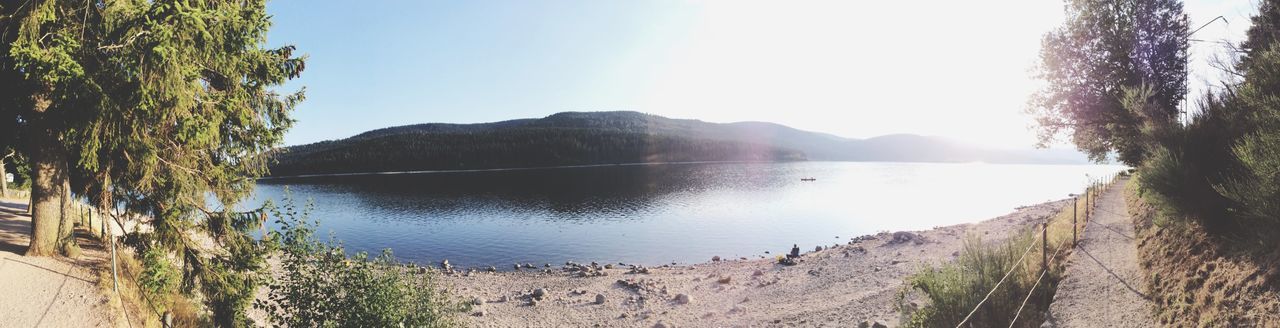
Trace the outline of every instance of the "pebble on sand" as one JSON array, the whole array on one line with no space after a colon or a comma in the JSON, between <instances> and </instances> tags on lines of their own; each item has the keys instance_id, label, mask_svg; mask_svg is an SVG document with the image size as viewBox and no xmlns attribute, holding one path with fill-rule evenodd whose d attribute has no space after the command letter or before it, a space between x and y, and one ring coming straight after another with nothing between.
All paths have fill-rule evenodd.
<instances>
[{"instance_id":1,"label":"pebble on sand","mask_svg":"<svg viewBox=\"0 0 1280 328\"><path fill-rule=\"evenodd\" d=\"M674 301L679 304L689 304L691 301L690 296L687 294L681 293L677 295L676 294Z\"/></svg>"}]
</instances>

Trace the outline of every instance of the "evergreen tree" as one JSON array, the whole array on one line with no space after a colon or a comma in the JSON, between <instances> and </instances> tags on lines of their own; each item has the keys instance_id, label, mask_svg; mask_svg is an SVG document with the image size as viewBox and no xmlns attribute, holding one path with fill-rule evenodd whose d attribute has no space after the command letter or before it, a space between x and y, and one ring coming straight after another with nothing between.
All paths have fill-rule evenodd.
<instances>
[{"instance_id":1,"label":"evergreen tree","mask_svg":"<svg viewBox=\"0 0 1280 328\"><path fill-rule=\"evenodd\" d=\"M270 23L263 1L29 1L0 1L0 35L6 41L0 51L0 78L14 87L5 91L0 118L15 126L25 154L29 155L33 171L33 235L29 255L53 255L59 235L60 198L68 193L73 179L81 191L94 191L99 207L115 208L117 204L151 218L145 244L180 256L183 266L185 291L201 293L222 326L240 326L246 322L242 312L252 298L262 261L262 246L245 233L262 223L259 216L230 216L207 204L205 196L213 193L225 209L250 192L255 177L265 173L265 153L280 143L284 133L292 124L289 113L302 98L302 92L280 95L272 89L299 75L305 62L293 54L294 47L263 48ZM206 237L215 242L214 250L196 242Z\"/></svg>"}]
</instances>

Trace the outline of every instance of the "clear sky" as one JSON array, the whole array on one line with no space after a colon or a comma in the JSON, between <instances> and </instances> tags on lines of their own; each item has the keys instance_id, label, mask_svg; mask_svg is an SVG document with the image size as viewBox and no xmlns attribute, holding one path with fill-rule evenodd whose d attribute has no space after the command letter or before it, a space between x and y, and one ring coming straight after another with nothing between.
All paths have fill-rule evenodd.
<instances>
[{"instance_id":1,"label":"clear sky","mask_svg":"<svg viewBox=\"0 0 1280 328\"><path fill-rule=\"evenodd\" d=\"M858 139L899 132L943 136L994 147L1025 148L1035 142L1030 117L1022 113L1027 97L1036 88L1029 72L1038 57L1040 36L1063 20L1061 0L771 1L611 1L607 0L503 1L351 1L274 0L267 10L276 17L269 44L294 44L310 57L303 77L285 88L307 87L308 97L295 114L299 122L285 139L288 145L342 138L380 127L431 122L474 123L543 116L562 111L632 110L678 118L692 118L713 122L766 121ZM1230 24L1215 23L1194 37L1208 40L1239 39L1255 6L1247 0L1191 0L1186 5L1194 28L1221 14ZM1203 62L1219 48L1203 41L1194 46L1193 85L1221 77Z\"/></svg>"}]
</instances>

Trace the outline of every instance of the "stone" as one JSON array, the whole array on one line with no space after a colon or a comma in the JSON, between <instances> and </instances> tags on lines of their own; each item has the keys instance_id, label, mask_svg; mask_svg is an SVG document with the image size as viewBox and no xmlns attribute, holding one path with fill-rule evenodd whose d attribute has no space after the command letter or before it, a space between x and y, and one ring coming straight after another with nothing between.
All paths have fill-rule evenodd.
<instances>
[{"instance_id":1,"label":"stone","mask_svg":"<svg viewBox=\"0 0 1280 328\"><path fill-rule=\"evenodd\" d=\"M482 317L486 315L485 311L481 310L472 313L472 315L478 317Z\"/></svg>"},{"instance_id":2,"label":"stone","mask_svg":"<svg viewBox=\"0 0 1280 328\"><path fill-rule=\"evenodd\" d=\"M714 262L718 262L721 261L721 257L719 256L713 256L711 260Z\"/></svg>"},{"instance_id":3,"label":"stone","mask_svg":"<svg viewBox=\"0 0 1280 328\"><path fill-rule=\"evenodd\" d=\"M497 302L504 303L509 301L509 297L505 295L504 295L500 297Z\"/></svg>"},{"instance_id":4,"label":"stone","mask_svg":"<svg viewBox=\"0 0 1280 328\"><path fill-rule=\"evenodd\" d=\"M452 271L452 266L447 259L443 259L445 260L442 260L440 265L442 270L447 271Z\"/></svg>"},{"instance_id":5,"label":"stone","mask_svg":"<svg viewBox=\"0 0 1280 328\"><path fill-rule=\"evenodd\" d=\"M595 304L604 304L606 301L606 297L602 294L596 294L595 299Z\"/></svg>"},{"instance_id":6,"label":"stone","mask_svg":"<svg viewBox=\"0 0 1280 328\"><path fill-rule=\"evenodd\" d=\"M727 277L723 277L717 280L718 283L723 284L727 284L731 282L731 277L725 276Z\"/></svg>"},{"instance_id":7,"label":"stone","mask_svg":"<svg viewBox=\"0 0 1280 328\"><path fill-rule=\"evenodd\" d=\"M613 269L614 267L614 265L612 264L607 264L603 267L606 269Z\"/></svg>"},{"instance_id":8,"label":"stone","mask_svg":"<svg viewBox=\"0 0 1280 328\"><path fill-rule=\"evenodd\" d=\"M674 299L675 302L679 304L689 304L691 301L690 296L687 294L681 293L677 295L676 295Z\"/></svg>"},{"instance_id":9,"label":"stone","mask_svg":"<svg viewBox=\"0 0 1280 328\"><path fill-rule=\"evenodd\" d=\"M660 321L653 326L651 327L656 328L674 328L674 326L666 323L662 321Z\"/></svg>"},{"instance_id":10,"label":"stone","mask_svg":"<svg viewBox=\"0 0 1280 328\"><path fill-rule=\"evenodd\" d=\"M871 326L873 328L888 328L888 326L878 321L874 322L873 322Z\"/></svg>"},{"instance_id":11,"label":"stone","mask_svg":"<svg viewBox=\"0 0 1280 328\"><path fill-rule=\"evenodd\" d=\"M518 263L514 263L516 264L513 264L514 269L518 271L521 267L522 266Z\"/></svg>"},{"instance_id":12,"label":"stone","mask_svg":"<svg viewBox=\"0 0 1280 328\"><path fill-rule=\"evenodd\" d=\"M922 244L924 241L922 237L917 234L910 232L902 231L892 233L892 239L888 242L891 244L899 244L911 242L917 244Z\"/></svg>"},{"instance_id":13,"label":"stone","mask_svg":"<svg viewBox=\"0 0 1280 328\"><path fill-rule=\"evenodd\" d=\"M545 296L549 294L549 291L545 288L538 288L533 291L531 295L536 299L541 299L545 297Z\"/></svg>"},{"instance_id":14,"label":"stone","mask_svg":"<svg viewBox=\"0 0 1280 328\"><path fill-rule=\"evenodd\" d=\"M815 252L819 252L823 250L824 249L821 245L815 247Z\"/></svg>"},{"instance_id":15,"label":"stone","mask_svg":"<svg viewBox=\"0 0 1280 328\"><path fill-rule=\"evenodd\" d=\"M496 267L494 266L488 266L487 269L488 272L496 272Z\"/></svg>"},{"instance_id":16,"label":"stone","mask_svg":"<svg viewBox=\"0 0 1280 328\"><path fill-rule=\"evenodd\" d=\"M471 301L469 302L473 305L481 305L483 304L483 300L481 298L477 297L473 297Z\"/></svg>"},{"instance_id":17,"label":"stone","mask_svg":"<svg viewBox=\"0 0 1280 328\"><path fill-rule=\"evenodd\" d=\"M753 277L759 277L764 275L764 272L761 270L754 270L754 271L752 274Z\"/></svg>"},{"instance_id":18,"label":"stone","mask_svg":"<svg viewBox=\"0 0 1280 328\"><path fill-rule=\"evenodd\" d=\"M529 301L528 306L537 306L539 302L538 299L535 298L531 298Z\"/></svg>"}]
</instances>

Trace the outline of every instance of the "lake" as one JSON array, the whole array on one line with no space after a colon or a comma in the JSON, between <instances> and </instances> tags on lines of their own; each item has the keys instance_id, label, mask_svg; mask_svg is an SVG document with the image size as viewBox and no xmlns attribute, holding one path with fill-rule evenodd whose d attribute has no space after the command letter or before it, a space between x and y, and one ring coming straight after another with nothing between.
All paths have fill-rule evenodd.
<instances>
[{"instance_id":1,"label":"lake","mask_svg":"<svg viewBox=\"0 0 1280 328\"><path fill-rule=\"evenodd\" d=\"M634 165L477 172L370 175L260 181L253 197L242 206L255 207L268 198L280 202L287 188L297 202L313 201L312 219L320 220L319 235L335 234L352 251L392 248L398 259L430 264L445 259L460 267L494 266L509 269L513 263L620 262L650 265L705 262L713 256L732 258L784 253L795 243L809 251L815 246L847 242L850 237L884 231L915 230L983 220L1012 212L1015 207L1066 198L1085 187L1087 176L1099 177L1116 173L1125 167L1104 165L1028 165L848 162L796 162L788 163L745 163Z\"/></svg>"}]
</instances>

